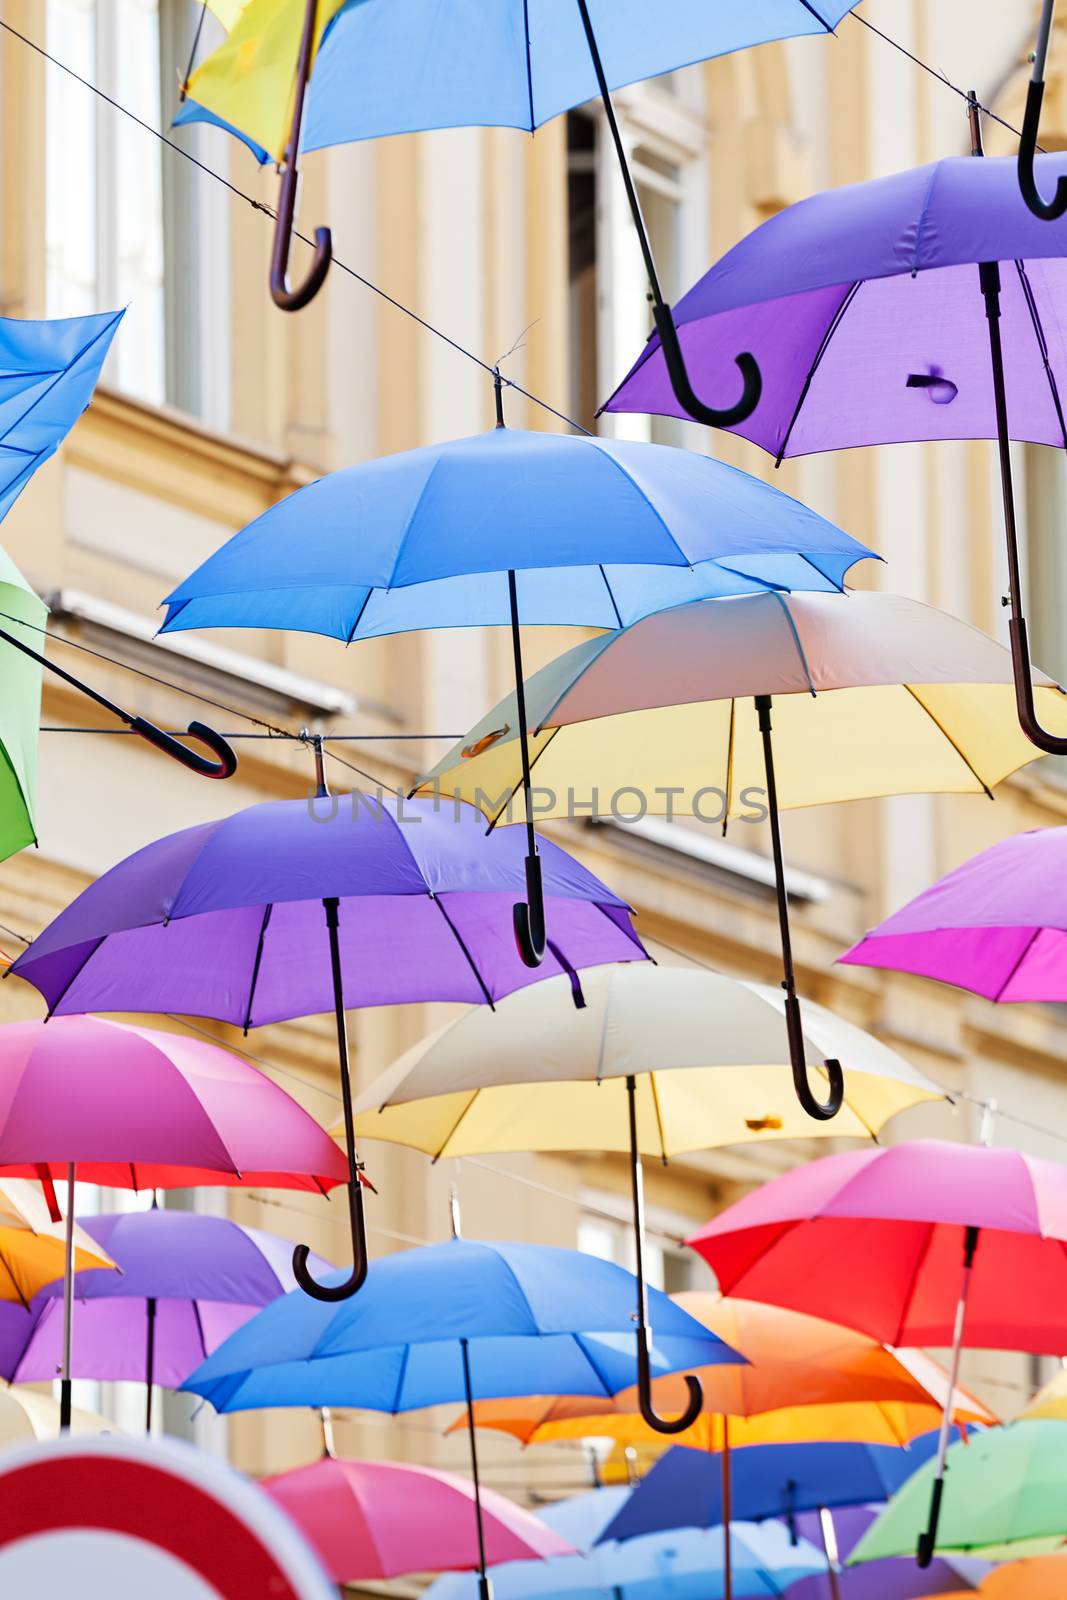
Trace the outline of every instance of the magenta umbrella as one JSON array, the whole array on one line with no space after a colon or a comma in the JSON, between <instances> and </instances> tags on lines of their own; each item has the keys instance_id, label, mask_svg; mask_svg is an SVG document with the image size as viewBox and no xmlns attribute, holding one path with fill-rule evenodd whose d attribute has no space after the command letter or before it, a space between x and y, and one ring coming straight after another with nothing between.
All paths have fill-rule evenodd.
<instances>
[{"instance_id":1,"label":"magenta umbrella","mask_svg":"<svg viewBox=\"0 0 1067 1600\"><path fill-rule=\"evenodd\" d=\"M1022 1350L1038 1354L1067 1355L1067 1167L1013 1151L934 1141L916 1141L885 1149L867 1149L830 1156L786 1173L723 1211L688 1241L711 1266L724 1293L792 1308L852 1327L894 1346L953 1345L950 1388L942 1423L929 1527L920 1544L920 1565L932 1558L944 1479L944 1462L962 1346Z\"/></svg>"},{"instance_id":2,"label":"magenta umbrella","mask_svg":"<svg viewBox=\"0 0 1067 1600\"><path fill-rule=\"evenodd\" d=\"M841 963L917 974L959 987L999 1002L1067 1002L1067 903L1062 888L1067 870L1067 826L1023 833L986 849L931 886L864 936L839 959Z\"/></svg>"},{"instance_id":3,"label":"magenta umbrella","mask_svg":"<svg viewBox=\"0 0 1067 1600\"><path fill-rule=\"evenodd\" d=\"M574 1548L545 1524L497 1492L481 1487L481 1521L476 1524L474 1483L455 1474L391 1462L363 1461L328 1457L306 1467L262 1480L261 1486L293 1520L319 1554L329 1575L339 1584L385 1579L409 1573L476 1569L487 1564L574 1555Z\"/></svg>"},{"instance_id":4,"label":"magenta umbrella","mask_svg":"<svg viewBox=\"0 0 1067 1600\"><path fill-rule=\"evenodd\" d=\"M65 1269L61 1423L69 1423L73 1302L72 1236L75 1180L135 1189L178 1188L200 1185L264 1186L325 1192L347 1180L347 1162L333 1141L296 1101L252 1065L208 1042L85 1016L8 1024L0 1029L0 1172L9 1176L40 1177L57 1218L53 1180L62 1175L67 1181L67 1252Z\"/></svg>"}]
</instances>

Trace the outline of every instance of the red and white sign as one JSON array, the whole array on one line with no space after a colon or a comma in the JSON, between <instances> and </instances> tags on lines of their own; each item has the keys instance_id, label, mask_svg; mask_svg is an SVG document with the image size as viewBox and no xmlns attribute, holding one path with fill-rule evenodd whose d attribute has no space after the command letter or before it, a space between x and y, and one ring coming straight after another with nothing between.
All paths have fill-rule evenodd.
<instances>
[{"instance_id":1,"label":"red and white sign","mask_svg":"<svg viewBox=\"0 0 1067 1600\"><path fill-rule=\"evenodd\" d=\"M298 1531L262 1492L219 1461L179 1442L69 1437L0 1456L0 1596L15 1598L75 1595L81 1600L321 1600L333 1600L336 1592Z\"/></svg>"}]
</instances>

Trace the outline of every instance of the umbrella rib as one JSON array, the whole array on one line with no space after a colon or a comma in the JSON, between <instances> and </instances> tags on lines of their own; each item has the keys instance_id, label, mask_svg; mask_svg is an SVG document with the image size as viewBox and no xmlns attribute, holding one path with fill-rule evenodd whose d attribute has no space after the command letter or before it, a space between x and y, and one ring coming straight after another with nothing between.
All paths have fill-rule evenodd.
<instances>
[{"instance_id":1,"label":"umbrella rib","mask_svg":"<svg viewBox=\"0 0 1067 1600\"><path fill-rule=\"evenodd\" d=\"M779 468L785 456L791 435L806 399L815 374L846 312L864 280L861 280L851 285L834 315L821 340L803 384L792 415L775 458L775 466Z\"/></svg>"},{"instance_id":2,"label":"umbrella rib","mask_svg":"<svg viewBox=\"0 0 1067 1600\"><path fill-rule=\"evenodd\" d=\"M1067 449L1067 428L1055 378L1048 356L1048 347L1033 291L1023 261L1016 259L1015 265L1041 356L1051 395L1055 408L1064 448Z\"/></svg>"},{"instance_id":3,"label":"umbrella rib","mask_svg":"<svg viewBox=\"0 0 1067 1600\"><path fill-rule=\"evenodd\" d=\"M354 621L348 633L347 640L348 645L352 643L376 586L368 585L366 595L361 605Z\"/></svg>"},{"instance_id":4,"label":"umbrella rib","mask_svg":"<svg viewBox=\"0 0 1067 1600\"><path fill-rule=\"evenodd\" d=\"M264 908L253 965L242 1033L246 1036L251 1025L254 997L258 981L264 949L265 937L273 909L273 902L267 902Z\"/></svg>"},{"instance_id":5,"label":"umbrella rib","mask_svg":"<svg viewBox=\"0 0 1067 1600\"><path fill-rule=\"evenodd\" d=\"M507 799L499 810L490 820L490 825L487 832L492 832L502 816L504 816L521 787L521 777L512 785ZM539 749L531 754L530 765L531 773L557 734L561 731L558 726L549 730L549 735Z\"/></svg>"},{"instance_id":6,"label":"umbrella rib","mask_svg":"<svg viewBox=\"0 0 1067 1600\"><path fill-rule=\"evenodd\" d=\"M903 684L904 688L934 724L955 752L990 800L995 798L989 786L974 767L956 741L911 685Z\"/></svg>"},{"instance_id":7,"label":"umbrella rib","mask_svg":"<svg viewBox=\"0 0 1067 1600\"><path fill-rule=\"evenodd\" d=\"M927 1224L922 1246L917 1255L911 1272L906 1294L902 1301L902 1306L896 1329L896 1336L887 1341L895 1346L907 1344L904 1338L904 1323L913 1298L918 1278L932 1246L936 1224Z\"/></svg>"},{"instance_id":8,"label":"umbrella rib","mask_svg":"<svg viewBox=\"0 0 1067 1600\"><path fill-rule=\"evenodd\" d=\"M528 103L531 134L536 128L533 98L531 47L529 27L529 5L528 0L524 0L523 11L525 50L528 96Z\"/></svg>"},{"instance_id":9,"label":"umbrella rib","mask_svg":"<svg viewBox=\"0 0 1067 1600\"><path fill-rule=\"evenodd\" d=\"M779 592L772 590L772 596L780 606L786 618L791 634L811 695L816 697L816 689L814 683L795 621L785 600Z\"/></svg>"},{"instance_id":10,"label":"umbrella rib","mask_svg":"<svg viewBox=\"0 0 1067 1600\"><path fill-rule=\"evenodd\" d=\"M736 710L736 697L731 697L728 725L727 742L725 805L722 827L724 837L726 836L732 799Z\"/></svg>"},{"instance_id":11,"label":"umbrella rib","mask_svg":"<svg viewBox=\"0 0 1067 1600\"><path fill-rule=\"evenodd\" d=\"M666 1141L656 1081L656 1072L648 1072L648 1077L660 1140L661 1149L660 1153L662 1164L666 1167L669 1158L666 1146Z\"/></svg>"},{"instance_id":12,"label":"umbrella rib","mask_svg":"<svg viewBox=\"0 0 1067 1600\"><path fill-rule=\"evenodd\" d=\"M108 334L117 324L125 312L120 312L113 315L104 327L97 333L57 372L42 394L38 395L19 416L13 419L0 437L6 441L7 436L27 418L47 397L62 378L71 372L96 344Z\"/></svg>"},{"instance_id":13,"label":"umbrella rib","mask_svg":"<svg viewBox=\"0 0 1067 1600\"><path fill-rule=\"evenodd\" d=\"M482 1090L476 1089L470 1092L470 1096L453 1123L446 1133L443 1141L432 1157L432 1163L435 1163L443 1157L448 1147L477 1100Z\"/></svg>"},{"instance_id":14,"label":"umbrella rib","mask_svg":"<svg viewBox=\"0 0 1067 1600\"><path fill-rule=\"evenodd\" d=\"M91 948L77 968L70 976L53 1002L50 1002L46 1020L51 1018L73 985L81 976L90 961L105 941L106 936L102 935L92 942Z\"/></svg>"},{"instance_id":15,"label":"umbrella rib","mask_svg":"<svg viewBox=\"0 0 1067 1600\"><path fill-rule=\"evenodd\" d=\"M625 627L623 620L620 613L609 581L603 563L598 563L598 567L601 575L619 627L621 629Z\"/></svg>"},{"instance_id":16,"label":"umbrella rib","mask_svg":"<svg viewBox=\"0 0 1067 1600\"><path fill-rule=\"evenodd\" d=\"M826 32L833 34L834 30L831 24L826 20L809 0L799 0L802 7L815 17Z\"/></svg>"},{"instance_id":17,"label":"umbrella rib","mask_svg":"<svg viewBox=\"0 0 1067 1600\"><path fill-rule=\"evenodd\" d=\"M401 1409L401 1396L406 1374L410 1353L412 1347L410 1342L404 1345L391 1408L391 1413L395 1416Z\"/></svg>"},{"instance_id":18,"label":"umbrella rib","mask_svg":"<svg viewBox=\"0 0 1067 1600\"><path fill-rule=\"evenodd\" d=\"M466 943L449 916L441 900L432 890L427 890L429 897L434 905L438 908L454 938L462 951L481 989L485 1002L495 1011L493 998Z\"/></svg>"},{"instance_id":19,"label":"umbrella rib","mask_svg":"<svg viewBox=\"0 0 1067 1600\"><path fill-rule=\"evenodd\" d=\"M995 999L998 1003L1029 954L1041 931L1041 927L1035 927L1032 931L1029 939L998 989Z\"/></svg>"}]
</instances>

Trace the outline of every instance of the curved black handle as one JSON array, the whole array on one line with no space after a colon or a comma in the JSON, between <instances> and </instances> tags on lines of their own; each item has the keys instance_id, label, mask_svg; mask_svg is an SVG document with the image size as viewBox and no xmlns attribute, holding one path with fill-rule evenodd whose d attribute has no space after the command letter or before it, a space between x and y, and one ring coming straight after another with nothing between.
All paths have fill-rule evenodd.
<instances>
[{"instance_id":1,"label":"curved black handle","mask_svg":"<svg viewBox=\"0 0 1067 1600\"><path fill-rule=\"evenodd\" d=\"M735 426L746 420L756 409L762 395L762 375L753 355L746 351L734 358L744 381L742 395L733 406L723 410L712 408L699 399L692 388L673 315L669 304L653 302L653 314L674 396L693 420L713 427L726 428Z\"/></svg>"},{"instance_id":2,"label":"curved black handle","mask_svg":"<svg viewBox=\"0 0 1067 1600\"><path fill-rule=\"evenodd\" d=\"M293 1273L299 1287L309 1296L323 1302L336 1303L351 1297L361 1288L367 1277L369 1265L361 1183L358 1179L348 1185L350 1224L352 1243L353 1266L350 1275L342 1283L334 1285L322 1285L312 1276L308 1267L310 1248L302 1243L294 1247L292 1262Z\"/></svg>"},{"instance_id":3,"label":"curved black handle","mask_svg":"<svg viewBox=\"0 0 1067 1600\"><path fill-rule=\"evenodd\" d=\"M944 1488L944 1477L940 1476L935 1479L932 1490L928 1524L927 1528L919 1537L917 1549L917 1564L920 1569L929 1568L935 1552L941 1505Z\"/></svg>"},{"instance_id":4,"label":"curved black handle","mask_svg":"<svg viewBox=\"0 0 1067 1600\"><path fill-rule=\"evenodd\" d=\"M703 1410L704 1396L700 1380L692 1374L685 1374L685 1381L689 1396L685 1410L680 1416L673 1418L662 1418L656 1411L653 1404L651 1389L652 1378L647 1338L647 1329L640 1329L638 1336L637 1365L638 1379L637 1388L640 1413L646 1424L656 1432L666 1435L674 1435L684 1432L693 1425Z\"/></svg>"},{"instance_id":5,"label":"curved black handle","mask_svg":"<svg viewBox=\"0 0 1067 1600\"><path fill-rule=\"evenodd\" d=\"M1025 735L1033 744L1046 753L1057 755L1067 755L1067 737L1054 735L1045 730L1038 721L1034 699L1026 618L1019 616L1009 618L1009 632L1018 720Z\"/></svg>"},{"instance_id":6,"label":"curved black handle","mask_svg":"<svg viewBox=\"0 0 1067 1600\"><path fill-rule=\"evenodd\" d=\"M1034 172L1034 166L1045 83L1042 79L1030 79L1017 159L1017 167L1019 187L1026 204L1033 214L1044 220L1051 221L1057 220L1067 212L1067 176L1061 175L1057 178L1055 193L1051 201L1045 201L1037 189Z\"/></svg>"},{"instance_id":7,"label":"curved black handle","mask_svg":"<svg viewBox=\"0 0 1067 1600\"><path fill-rule=\"evenodd\" d=\"M528 854L525 861L527 901L513 905L513 929L517 947L523 963L530 968L537 968L543 961L547 945L546 920L540 857Z\"/></svg>"},{"instance_id":8,"label":"curved black handle","mask_svg":"<svg viewBox=\"0 0 1067 1600\"><path fill-rule=\"evenodd\" d=\"M271 261L270 284L271 296L277 307L288 312L297 312L313 300L325 281L332 259L332 240L329 228L320 227L315 230L315 256L304 283L294 290L290 288L288 280L289 254L294 223L299 179L298 160L305 93L310 75L318 0L307 0L295 78L292 120L280 190Z\"/></svg>"},{"instance_id":9,"label":"curved black handle","mask_svg":"<svg viewBox=\"0 0 1067 1600\"><path fill-rule=\"evenodd\" d=\"M822 1063L829 1082L829 1095L825 1102L816 1100L808 1081L799 1001L795 994L787 992L785 1003L787 1034L795 1093L802 1108L813 1120L831 1121L841 1109L844 1102L844 1076L840 1061L835 1058L828 1058Z\"/></svg>"},{"instance_id":10,"label":"curved black handle","mask_svg":"<svg viewBox=\"0 0 1067 1600\"><path fill-rule=\"evenodd\" d=\"M236 754L224 738L209 726L196 720L189 723L186 734L208 748L214 759L209 759L141 716L126 719L130 730L198 775L213 779L228 779L236 771L238 763Z\"/></svg>"}]
</instances>

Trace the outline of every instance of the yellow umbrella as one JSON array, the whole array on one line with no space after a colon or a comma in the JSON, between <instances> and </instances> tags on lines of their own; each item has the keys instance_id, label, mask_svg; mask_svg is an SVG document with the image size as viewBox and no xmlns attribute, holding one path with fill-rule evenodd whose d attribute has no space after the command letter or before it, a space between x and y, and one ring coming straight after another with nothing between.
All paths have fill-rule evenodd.
<instances>
[{"instance_id":1,"label":"yellow umbrella","mask_svg":"<svg viewBox=\"0 0 1067 1600\"><path fill-rule=\"evenodd\" d=\"M26 1306L39 1289L63 1276L65 1255L65 1223L53 1221L43 1195L28 1180L8 1179L0 1181L0 1301L19 1301ZM75 1270L101 1267L114 1269L115 1264L81 1228L74 1225Z\"/></svg>"},{"instance_id":2,"label":"yellow umbrella","mask_svg":"<svg viewBox=\"0 0 1067 1600\"><path fill-rule=\"evenodd\" d=\"M825 1104L816 1101L807 1082L792 952L778 809L910 792L984 792L1040 754L1017 725L1010 653L983 633L941 612L896 595L854 592L846 595L774 594L705 601L669 610L575 647L528 679L524 693L538 817L596 813L690 813L710 822L737 817L770 822L783 962L786 1018L795 1091L810 1117L831 1118L842 1103L841 1065L831 1058L824 1063L831 1091ZM462 796L497 821L524 820L516 696L500 702L424 779L418 791ZM1067 695L1043 677L1034 694L1055 733L1067 733Z\"/></svg>"},{"instance_id":3,"label":"yellow umbrella","mask_svg":"<svg viewBox=\"0 0 1067 1600\"><path fill-rule=\"evenodd\" d=\"M58 1437L60 1430L60 1408L58 1402L50 1396L28 1389L0 1388L0 1448ZM98 1434L119 1430L101 1415L74 1408L70 1427L73 1433Z\"/></svg>"},{"instance_id":4,"label":"yellow umbrella","mask_svg":"<svg viewBox=\"0 0 1067 1600\"><path fill-rule=\"evenodd\" d=\"M1067 1421L1067 1369L1059 1373L1038 1392L1022 1411L1019 1419L1047 1419Z\"/></svg>"}]
</instances>

